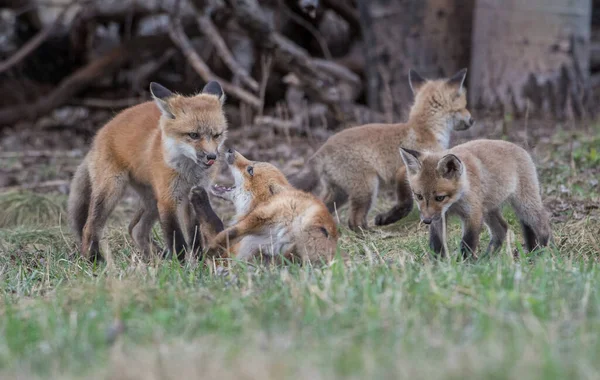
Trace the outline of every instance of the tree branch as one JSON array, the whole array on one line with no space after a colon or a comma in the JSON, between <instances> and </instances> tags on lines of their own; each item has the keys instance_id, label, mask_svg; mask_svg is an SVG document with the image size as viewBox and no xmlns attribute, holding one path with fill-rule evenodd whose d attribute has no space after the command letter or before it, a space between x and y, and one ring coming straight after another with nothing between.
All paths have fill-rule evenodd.
<instances>
[{"instance_id":1,"label":"tree branch","mask_svg":"<svg viewBox=\"0 0 600 380\"><path fill-rule=\"evenodd\" d=\"M171 20L169 27L169 35L174 44L180 49L194 70L207 82L213 80L217 80L222 86L225 92L250 105L258 111L261 107L261 101L254 95L218 77L211 71L209 67L202 59L194 49L189 39L185 33L179 22L175 20Z\"/></svg>"}]
</instances>

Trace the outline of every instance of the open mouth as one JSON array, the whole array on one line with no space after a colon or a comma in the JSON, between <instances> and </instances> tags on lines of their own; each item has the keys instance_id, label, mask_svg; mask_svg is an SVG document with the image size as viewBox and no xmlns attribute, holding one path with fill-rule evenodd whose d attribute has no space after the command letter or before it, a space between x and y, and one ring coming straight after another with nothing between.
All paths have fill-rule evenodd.
<instances>
[{"instance_id":1,"label":"open mouth","mask_svg":"<svg viewBox=\"0 0 600 380\"><path fill-rule=\"evenodd\" d=\"M216 184L214 184L211 188L211 192L216 196L223 198L229 193L235 189L235 186L230 187Z\"/></svg>"}]
</instances>

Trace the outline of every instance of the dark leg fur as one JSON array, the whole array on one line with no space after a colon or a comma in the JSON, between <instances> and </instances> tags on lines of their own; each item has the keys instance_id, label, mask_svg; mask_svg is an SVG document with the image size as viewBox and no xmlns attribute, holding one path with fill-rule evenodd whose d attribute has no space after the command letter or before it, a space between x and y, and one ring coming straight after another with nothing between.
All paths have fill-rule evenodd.
<instances>
[{"instance_id":1,"label":"dark leg fur","mask_svg":"<svg viewBox=\"0 0 600 380\"><path fill-rule=\"evenodd\" d=\"M526 249L530 252L534 250L537 246L538 244L535 233L531 226L528 225L521 221L522 232L524 237Z\"/></svg>"},{"instance_id":2,"label":"dark leg fur","mask_svg":"<svg viewBox=\"0 0 600 380\"><path fill-rule=\"evenodd\" d=\"M445 256L442 237L443 235L443 228L442 221L440 220L438 221L433 221L429 228L430 233L430 237L429 241L430 249L442 257Z\"/></svg>"},{"instance_id":3,"label":"dark leg fur","mask_svg":"<svg viewBox=\"0 0 600 380\"><path fill-rule=\"evenodd\" d=\"M387 212L377 215L375 219L375 225L382 226L391 224L396 222L407 216L413 210L413 203L412 192L409 185L406 181L402 181L397 184L397 204Z\"/></svg>"},{"instance_id":4,"label":"dark leg fur","mask_svg":"<svg viewBox=\"0 0 600 380\"><path fill-rule=\"evenodd\" d=\"M476 256L476 252L479 240L480 230L472 227L465 226L465 229L461 243L461 251L462 255L465 260L471 255Z\"/></svg>"},{"instance_id":5,"label":"dark leg fur","mask_svg":"<svg viewBox=\"0 0 600 380\"><path fill-rule=\"evenodd\" d=\"M174 251L180 262L185 262L185 255L187 248L185 239L177 218L176 212L170 211L162 211L160 214L160 221L163 232L167 250L166 254L166 258L171 258Z\"/></svg>"},{"instance_id":6,"label":"dark leg fur","mask_svg":"<svg viewBox=\"0 0 600 380\"><path fill-rule=\"evenodd\" d=\"M486 215L485 220L486 225L488 226L491 232L490 242L486 250L486 255L495 252L500 249L502 245L505 240L508 228L508 225L502 216L500 210L493 210Z\"/></svg>"},{"instance_id":7,"label":"dark leg fur","mask_svg":"<svg viewBox=\"0 0 600 380\"><path fill-rule=\"evenodd\" d=\"M68 204L68 209L69 223L73 231L76 235L80 243L81 243L83 235L83 230L87 221L90 204L91 192L91 186L89 174L86 161L85 161L79 165L71 183Z\"/></svg>"}]
</instances>

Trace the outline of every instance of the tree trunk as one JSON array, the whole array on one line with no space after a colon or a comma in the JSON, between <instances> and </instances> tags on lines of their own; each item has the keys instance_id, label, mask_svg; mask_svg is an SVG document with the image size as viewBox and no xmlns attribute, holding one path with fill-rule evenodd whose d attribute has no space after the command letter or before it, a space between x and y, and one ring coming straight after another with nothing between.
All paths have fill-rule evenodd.
<instances>
[{"instance_id":1,"label":"tree trunk","mask_svg":"<svg viewBox=\"0 0 600 380\"><path fill-rule=\"evenodd\" d=\"M589 74L591 15L591 0L478 0L475 11L469 89L471 107L478 107L521 115L527 112L550 113L561 119L568 117L584 118L589 110Z\"/></svg>"},{"instance_id":2,"label":"tree trunk","mask_svg":"<svg viewBox=\"0 0 600 380\"><path fill-rule=\"evenodd\" d=\"M408 72L412 67L425 77L436 78L451 75L462 68L468 66L471 38L472 12L474 0L361 0L368 4L368 14L376 41L373 47L376 56L378 79L378 97L381 109L385 112L389 121L397 121L404 120L413 98L408 82ZM365 20L365 11L360 14L363 23L367 24L369 20Z\"/></svg>"}]
</instances>

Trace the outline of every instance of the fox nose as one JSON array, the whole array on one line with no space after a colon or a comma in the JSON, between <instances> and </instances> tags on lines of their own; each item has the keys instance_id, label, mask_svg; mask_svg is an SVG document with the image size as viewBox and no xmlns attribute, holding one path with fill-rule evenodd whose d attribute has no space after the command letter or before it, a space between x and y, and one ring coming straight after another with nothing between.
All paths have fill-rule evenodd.
<instances>
[{"instance_id":1,"label":"fox nose","mask_svg":"<svg viewBox=\"0 0 600 380\"><path fill-rule=\"evenodd\" d=\"M469 121L469 125L473 126L475 124L475 120L471 117L470 116L468 123Z\"/></svg>"},{"instance_id":2,"label":"fox nose","mask_svg":"<svg viewBox=\"0 0 600 380\"><path fill-rule=\"evenodd\" d=\"M234 152L232 148L228 148L226 153L231 154L235 153Z\"/></svg>"},{"instance_id":3,"label":"fox nose","mask_svg":"<svg viewBox=\"0 0 600 380\"><path fill-rule=\"evenodd\" d=\"M421 219L423 223L428 225L431 224L432 220L431 218L426 218L422 217Z\"/></svg>"},{"instance_id":4,"label":"fox nose","mask_svg":"<svg viewBox=\"0 0 600 380\"><path fill-rule=\"evenodd\" d=\"M217 156L215 153L210 153L206 155L207 160L216 160Z\"/></svg>"}]
</instances>

